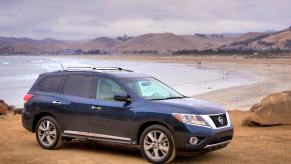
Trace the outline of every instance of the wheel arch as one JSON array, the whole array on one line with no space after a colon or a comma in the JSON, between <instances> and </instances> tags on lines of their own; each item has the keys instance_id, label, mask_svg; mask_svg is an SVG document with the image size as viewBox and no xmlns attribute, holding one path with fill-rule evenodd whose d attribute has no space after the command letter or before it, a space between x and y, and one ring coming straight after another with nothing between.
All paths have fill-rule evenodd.
<instances>
[{"instance_id":1,"label":"wheel arch","mask_svg":"<svg viewBox=\"0 0 291 164\"><path fill-rule=\"evenodd\" d=\"M160 125L165 127L166 128L173 134L173 131L170 127L170 126L163 122L154 120L149 120L151 121L147 121L141 124L138 129L137 134L137 139L136 137L137 141L137 144L141 143L140 142L140 138L144 130L149 127L153 125Z\"/></svg>"},{"instance_id":2,"label":"wheel arch","mask_svg":"<svg viewBox=\"0 0 291 164\"><path fill-rule=\"evenodd\" d=\"M37 114L34 119L33 121L32 128L32 132L35 132L36 131L36 127L39 120L44 117L46 116L50 116L54 118L56 120L57 120L53 115L53 114L47 112L43 112L38 114Z\"/></svg>"}]
</instances>

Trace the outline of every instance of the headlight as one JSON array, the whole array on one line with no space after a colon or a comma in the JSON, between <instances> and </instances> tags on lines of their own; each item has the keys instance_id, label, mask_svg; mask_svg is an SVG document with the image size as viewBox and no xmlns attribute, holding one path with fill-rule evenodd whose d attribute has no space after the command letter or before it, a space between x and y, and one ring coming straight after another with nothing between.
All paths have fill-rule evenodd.
<instances>
[{"instance_id":1,"label":"headlight","mask_svg":"<svg viewBox=\"0 0 291 164\"><path fill-rule=\"evenodd\" d=\"M188 114L176 113L172 113L172 117L173 116L178 120L181 122L185 123L186 124L201 126L204 126L209 127L209 125L204 120L201 116L192 114Z\"/></svg>"}]
</instances>

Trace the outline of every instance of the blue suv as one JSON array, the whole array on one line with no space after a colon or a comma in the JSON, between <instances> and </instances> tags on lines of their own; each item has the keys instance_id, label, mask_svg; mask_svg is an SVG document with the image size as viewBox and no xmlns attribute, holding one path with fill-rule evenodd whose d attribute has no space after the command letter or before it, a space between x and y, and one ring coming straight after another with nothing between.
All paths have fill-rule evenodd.
<instances>
[{"instance_id":1,"label":"blue suv","mask_svg":"<svg viewBox=\"0 0 291 164\"><path fill-rule=\"evenodd\" d=\"M36 132L36 138L40 146L45 149L55 149L61 147L64 142L74 139L79 139L94 140L134 145L139 145L141 151L144 157L149 161L153 163L166 163L172 161L175 157L177 153L187 153L211 151L225 147L229 144L233 136L233 128L228 113L220 106L203 101L187 97L182 95L160 81L150 76L143 74L120 68L95 68L73 67L63 70L41 74L36 81L30 90L24 97L24 108L22 116L23 127L32 132Z\"/></svg>"}]
</instances>

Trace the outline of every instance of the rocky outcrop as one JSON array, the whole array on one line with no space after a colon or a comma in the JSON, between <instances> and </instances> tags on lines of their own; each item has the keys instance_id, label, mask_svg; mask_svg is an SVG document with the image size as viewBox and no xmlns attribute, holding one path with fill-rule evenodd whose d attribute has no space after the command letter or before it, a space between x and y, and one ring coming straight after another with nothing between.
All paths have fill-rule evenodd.
<instances>
[{"instance_id":1,"label":"rocky outcrop","mask_svg":"<svg viewBox=\"0 0 291 164\"><path fill-rule=\"evenodd\" d=\"M4 100L0 100L0 115L5 115L9 112L16 114L14 115L18 114L22 114L22 110L24 109L20 108L16 108L16 107L12 105L8 105Z\"/></svg>"},{"instance_id":2,"label":"rocky outcrop","mask_svg":"<svg viewBox=\"0 0 291 164\"><path fill-rule=\"evenodd\" d=\"M245 119L242 123L243 125L250 126L258 125L263 126L278 125L287 124L291 124L291 91L284 91L286 92L281 92L272 94L263 99L261 102L252 106L250 110L252 113L252 115Z\"/></svg>"},{"instance_id":3,"label":"rocky outcrop","mask_svg":"<svg viewBox=\"0 0 291 164\"><path fill-rule=\"evenodd\" d=\"M15 116L17 114L22 114L22 110L24 109L21 108L14 108L13 112Z\"/></svg>"},{"instance_id":4,"label":"rocky outcrop","mask_svg":"<svg viewBox=\"0 0 291 164\"><path fill-rule=\"evenodd\" d=\"M9 110L9 106L2 100L0 100L0 115L6 115Z\"/></svg>"}]
</instances>

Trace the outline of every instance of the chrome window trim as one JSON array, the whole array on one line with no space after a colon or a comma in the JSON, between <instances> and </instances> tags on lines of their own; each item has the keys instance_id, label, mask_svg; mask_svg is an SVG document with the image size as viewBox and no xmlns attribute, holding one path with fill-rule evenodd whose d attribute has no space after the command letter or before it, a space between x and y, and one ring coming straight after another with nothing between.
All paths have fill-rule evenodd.
<instances>
[{"instance_id":1,"label":"chrome window trim","mask_svg":"<svg viewBox=\"0 0 291 164\"><path fill-rule=\"evenodd\" d=\"M209 125L210 125L212 129L219 129L226 128L231 126L231 122L228 112L224 113L214 114L204 115L200 115L208 124ZM210 116L217 115L223 115L221 114L226 114L227 121L227 125L225 126L220 127L216 127L213 121L210 117Z\"/></svg>"},{"instance_id":2,"label":"chrome window trim","mask_svg":"<svg viewBox=\"0 0 291 164\"><path fill-rule=\"evenodd\" d=\"M78 131L64 130L64 133L67 134L79 135L83 136L94 137L100 138L111 139L120 140L127 141L131 141L131 138L122 137L109 135L101 134L94 133L84 132Z\"/></svg>"}]
</instances>

